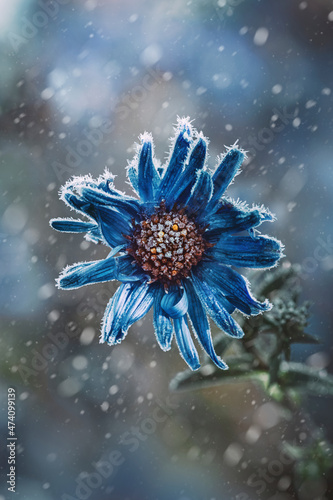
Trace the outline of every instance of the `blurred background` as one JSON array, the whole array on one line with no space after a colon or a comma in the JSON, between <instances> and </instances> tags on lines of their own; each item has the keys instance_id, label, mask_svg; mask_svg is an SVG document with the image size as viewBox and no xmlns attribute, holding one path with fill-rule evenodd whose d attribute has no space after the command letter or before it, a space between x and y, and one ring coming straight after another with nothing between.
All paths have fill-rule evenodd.
<instances>
[{"instance_id":1,"label":"blurred background","mask_svg":"<svg viewBox=\"0 0 333 500\"><path fill-rule=\"evenodd\" d=\"M333 3L328 0L262 2L258 0L122 0L0 0L0 117L1 209L0 213L1 393L1 474L7 475L7 387L16 388L17 496L23 499L208 500L297 499L306 500L332 498L328 475L306 484L296 492L291 485L291 464L277 446L288 435L292 439L312 429L302 427L302 414L294 426L276 404L249 382L220 385L179 393L170 392L169 381L186 367L175 348L164 354L155 343L151 314L133 326L124 343L114 348L98 344L99 329L105 306L117 287L115 282L67 292L55 289L55 279L66 264L106 257L108 250L85 241L81 236L57 233L49 227L49 218L73 215L58 198L59 187L73 175L90 173L96 178L107 166L116 176L116 188L129 192L125 168L135 151L134 143L145 130L154 134L157 157L165 161L177 116L190 116L194 126L210 139L209 164L213 168L218 154L236 141L250 153L246 164L228 193L233 197L268 206L278 220L262 230L284 241L288 261L301 264L302 298L313 302L308 332L321 338L322 345L292 348L292 360L302 360L315 369L331 369L333 237L332 231L333 141L332 85ZM303 410L333 440L331 399L313 397L305 401ZM0 500L12 497L3 480Z\"/></svg>"}]
</instances>

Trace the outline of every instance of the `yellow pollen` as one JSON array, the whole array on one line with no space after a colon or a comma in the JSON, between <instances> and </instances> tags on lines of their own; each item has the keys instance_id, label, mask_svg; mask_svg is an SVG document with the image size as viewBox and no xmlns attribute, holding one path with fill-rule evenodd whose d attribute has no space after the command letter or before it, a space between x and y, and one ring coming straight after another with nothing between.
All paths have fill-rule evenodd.
<instances>
[{"instance_id":1,"label":"yellow pollen","mask_svg":"<svg viewBox=\"0 0 333 500\"><path fill-rule=\"evenodd\" d=\"M151 248L150 252L151 250L151 253L156 254L156 248Z\"/></svg>"},{"instance_id":2,"label":"yellow pollen","mask_svg":"<svg viewBox=\"0 0 333 500\"><path fill-rule=\"evenodd\" d=\"M175 224L172 226L172 230L174 231L178 231L178 229L179 229L177 224Z\"/></svg>"}]
</instances>

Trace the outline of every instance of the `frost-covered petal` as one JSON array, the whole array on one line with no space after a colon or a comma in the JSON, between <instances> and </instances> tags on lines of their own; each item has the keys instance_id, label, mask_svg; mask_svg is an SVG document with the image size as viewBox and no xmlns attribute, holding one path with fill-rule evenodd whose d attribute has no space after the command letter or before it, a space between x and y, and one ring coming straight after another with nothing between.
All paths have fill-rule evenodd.
<instances>
[{"instance_id":1,"label":"frost-covered petal","mask_svg":"<svg viewBox=\"0 0 333 500\"><path fill-rule=\"evenodd\" d=\"M188 314L194 331L199 341L203 348L217 366L222 369L227 369L228 367L221 358L216 355L213 344L209 322L208 321L206 312L198 296L190 279L188 279L183 281L189 300Z\"/></svg>"},{"instance_id":2,"label":"frost-covered petal","mask_svg":"<svg viewBox=\"0 0 333 500\"><path fill-rule=\"evenodd\" d=\"M97 181L97 187L108 193L111 193L115 191L114 185L114 181L115 177L111 172L109 172L107 168L105 168L104 173L100 175Z\"/></svg>"},{"instance_id":3,"label":"frost-covered petal","mask_svg":"<svg viewBox=\"0 0 333 500\"><path fill-rule=\"evenodd\" d=\"M129 220L128 216L123 216L125 215L117 210L102 206L99 206L95 212L96 218L100 224L101 232L104 238L108 244L112 247L120 245L126 243L126 239L124 235L129 235L131 232L132 226Z\"/></svg>"},{"instance_id":4,"label":"frost-covered petal","mask_svg":"<svg viewBox=\"0 0 333 500\"><path fill-rule=\"evenodd\" d=\"M138 194L139 194L138 175L137 167L135 166L133 162L131 162L127 167L127 176L131 185L133 190Z\"/></svg>"},{"instance_id":5,"label":"frost-covered petal","mask_svg":"<svg viewBox=\"0 0 333 500\"><path fill-rule=\"evenodd\" d=\"M258 226L265 221L273 221L274 217L268 210L263 207L258 207L250 209L242 204L230 201L224 201L220 206L218 210L215 214L208 216L203 219L203 222L209 224L209 227L205 233L205 239L212 243L218 242L224 235L238 233Z\"/></svg>"},{"instance_id":6,"label":"frost-covered petal","mask_svg":"<svg viewBox=\"0 0 333 500\"><path fill-rule=\"evenodd\" d=\"M183 170L184 166L192 141L192 128L188 119L182 119L178 121L178 135L175 141L173 149L164 174L161 180L157 198L160 201L165 198L168 202L168 194L175 182L177 181Z\"/></svg>"},{"instance_id":7,"label":"frost-covered petal","mask_svg":"<svg viewBox=\"0 0 333 500\"><path fill-rule=\"evenodd\" d=\"M91 262L84 262L70 266L64 269L57 280L58 287L62 289L74 289L85 285L108 281L116 279L116 263L115 258L111 257L103 260Z\"/></svg>"},{"instance_id":8,"label":"frost-covered petal","mask_svg":"<svg viewBox=\"0 0 333 500\"><path fill-rule=\"evenodd\" d=\"M197 179L197 173L204 168L207 148L207 144L204 137L200 137L190 155L188 164L183 172L171 189L168 195L168 202L171 207L174 203L179 204L184 204L189 197L192 189Z\"/></svg>"},{"instance_id":9,"label":"frost-covered petal","mask_svg":"<svg viewBox=\"0 0 333 500\"><path fill-rule=\"evenodd\" d=\"M268 268L274 266L281 257L283 247L281 242L272 237L262 236L255 238L248 236L235 236L226 237L222 240L214 247L207 250L206 256L211 257L224 264L238 267L257 268Z\"/></svg>"},{"instance_id":10,"label":"frost-covered petal","mask_svg":"<svg viewBox=\"0 0 333 500\"><path fill-rule=\"evenodd\" d=\"M257 301L250 293L248 280L241 275L229 267L226 266L217 262L202 261L195 270L195 276L199 277L209 285L214 292L219 292L225 296L229 302L245 314L251 315L255 315L268 310L272 307L271 306L268 300L262 303ZM195 284L198 283L196 279Z\"/></svg>"},{"instance_id":11,"label":"frost-covered petal","mask_svg":"<svg viewBox=\"0 0 333 500\"><path fill-rule=\"evenodd\" d=\"M154 315L153 320L154 324L154 328L157 340L161 348L165 351L170 350L173 334L173 326L171 321L169 317L163 309L161 305L161 299L166 294L162 285L157 288L154 299Z\"/></svg>"},{"instance_id":12,"label":"frost-covered petal","mask_svg":"<svg viewBox=\"0 0 333 500\"><path fill-rule=\"evenodd\" d=\"M200 170L198 174L197 180L186 203L186 204L191 212L198 213L202 212L205 208L211 197L213 191L213 187L212 180L210 173L204 170Z\"/></svg>"},{"instance_id":13,"label":"frost-covered petal","mask_svg":"<svg viewBox=\"0 0 333 500\"><path fill-rule=\"evenodd\" d=\"M164 311L172 318L179 318L183 316L187 313L188 307L188 300L187 295L185 289L181 289L178 287L174 286L170 289L169 293L165 293L161 301L161 306Z\"/></svg>"},{"instance_id":14,"label":"frost-covered petal","mask_svg":"<svg viewBox=\"0 0 333 500\"><path fill-rule=\"evenodd\" d=\"M155 286L138 283L123 283L118 289L108 304L104 315L102 329L101 342L107 342L110 346L121 342L125 336L130 326L135 322L142 318L149 310L153 303Z\"/></svg>"},{"instance_id":15,"label":"frost-covered petal","mask_svg":"<svg viewBox=\"0 0 333 500\"><path fill-rule=\"evenodd\" d=\"M50 225L56 230L61 232L78 233L87 232L92 230L98 228L97 224L92 222L87 222L70 218L55 218L50 220Z\"/></svg>"},{"instance_id":16,"label":"frost-covered petal","mask_svg":"<svg viewBox=\"0 0 333 500\"><path fill-rule=\"evenodd\" d=\"M220 164L217 168L213 175L213 183L214 189L212 198L206 209L206 214L213 210L215 205L217 204L232 181L242 163L245 156L243 152L237 148L233 146L223 158Z\"/></svg>"},{"instance_id":17,"label":"frost-covered petal","mask_svg":"<svg viewBox=\"0 0 333 500\"><path fill-rule=\"evenodd\" d=\"M100 242L103 241L103 237L99 227L98 225L95 227L86 234L85 237L86 240L95 243L95 244Z\"/></svg>"},{"instance_id":18,"label":"frost-covered petal","mask_svg":"<svg viewBox=\"0 0 333 500\"><path fill-rule=\"evenodd\" d=\"M192 278L195 290L197 294L208 313L216 324L220 328L227 334L232 337L238 338L242 338L244 334L241 328L228 312L224 305L226 302L221 292L217 289L212 288L211 284L198 277L196 273L192 273Z\"/></svg>"},{"instance_id":19,"label":"frost-covered petal","mask_svg":"<svg viewBox=\"0 0 333 500\"><path fill-rule=\"evenodd\" d=\"M151 134L146 133L141 136L142 145L138 161L138 186L139 194L140 198L144 201L149 201L153 200L160 183L160 179L159 175L156 170L153 161L153 140Z\"/></svg>"},{"instance_id":20,"label":"frost-covered petal","mask_svg":"<svg viewBox=\"0 0 333 500\"><path fill-rule=\"evenodd\" d=\"M61 199L71 208L75 210L80 213L82 213L86 215L92 216L91 209L92 209L92 205L86 201L83 201L80 197L75 194L74 193L71 187L66 186L62 189L61 194Z\"/></svg>"},{"instance_id":21,"label":"frost-covered petal","mask_svg":"<svg viewBox=\"0 0 333 500\"><path fill-rule=\"evenodd\" d=\"M174 319L175 334L179 350L183 358L192 370L197 370L200 366L199 358L190 333L187 322L186 317L182 315L182 317Z\"/></svg>"},{"instance_id":22,"label":"frost-covered petal","mask_svg":"<svg viewBox=\"0 0 333 500\"><path fill-rule=\"evenodd\" d=\"M146 282L150 279L147 275L138 264L134 261L132 257L128 255L124 255L116 258L116 269L115 273L116 279L122 282L132 282L137 281Z\"/></svg>"},{"instance_id":23,"label":"frost-covered petal","mask_svg":"<svg viewBox=\"0 0 333 500\"><path fill-rule=\"evenodd\" d=\"M115 209L122 213L125 217L127 215L129 219L134 218L139 218L141 211L141 206L138 200L124 195L111 193L111 194L104 192L100 189L89 187L82 187L79 191L81 198L84 202L89 203L93 205L103 205L110 208Z\"/></svg>"}]
</instances>

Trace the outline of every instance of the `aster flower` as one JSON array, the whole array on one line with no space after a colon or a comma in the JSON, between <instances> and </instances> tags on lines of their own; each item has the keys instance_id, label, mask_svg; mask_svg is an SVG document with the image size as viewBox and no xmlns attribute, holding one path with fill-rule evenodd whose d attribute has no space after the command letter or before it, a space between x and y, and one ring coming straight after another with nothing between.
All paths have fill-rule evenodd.
<instances>
[{"instance_id":1,"label":"aster flower","mask_svg":"<svg viewBox=\"0 0 333 500\"><path fill-rule=\"evenodd\" d=\"M274 267L282 255L282 244L272 237L259 235L255 228L265 221L273 221L273 215L263 207L251 207L226 197L225 192L240 168L245 154L235 143L220 159L215 171L211 172L206 165L207 139L193 129L188 118L178 119L178 124L167 163L161 168L154 157L153 139L149 133L143 133L136 157L128 166L128 177L136 196L127 196L115 188L113 176L107 171L96 181L89 176L74 177L61 188L60 197L72 209L85 216L86 220L64 219L52 219L50 223L53 228L61 232L86 233L87 240L103 243L112 250L104 260L78 263L63 269L57 283L60 289L73 289L94 283L118 280L121 284L107 306L103 320L100 341L115 345L123 340L130 326L141 318L153 307L153 322L158 343L164 351L169 351L174 335L183 359L194 370L200 367L198 354L192 338L189 325L202 347L219 368L228 369L227 365L215 354L208 316L230 337L241 338L244 332L231 315L236 308L246 315L257 315L272 308L268 301L259 302L251 295L248 281L232 267L265 268Z\"/></svg>"}]
</instances>

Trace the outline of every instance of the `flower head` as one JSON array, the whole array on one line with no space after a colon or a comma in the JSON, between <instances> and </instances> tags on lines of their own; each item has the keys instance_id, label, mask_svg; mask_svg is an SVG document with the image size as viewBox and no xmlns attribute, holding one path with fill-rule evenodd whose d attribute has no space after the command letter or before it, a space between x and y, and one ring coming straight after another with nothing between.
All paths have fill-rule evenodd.
<instances>
[{"instance_id":1,"label":"flower head","mask_svg":"<svg viewBox=\"0 0 333 500\"><path fill-rule=\"evenodd\" d=\"M228 335L240 339L244 332L230 314L236 309L247 315L255 315L272 308L268 301L260 303L251 295L248 281L232 267L265 268L273 267L282 255L282 245L278 240L258 234L255 228L265 221L273 221L273 215L263 207L252 207L225 197L225 192L238 171L246 153L235 145L228 149L213 173L206 166L207 141L201 133L197 134L187 118L179 119L169 159L164 167L160 167L155 159L152 136L146 132L140 136L141 144L134 159L128 166L128 177L136 196L127 196L115 188L113 176L107 171L96 181L89 176L73 178L62 187L60 197L70 207L86 217L86 221L70 219L51 219L51 226L58 231L86 234L87 240L103 243L112 250L104 260L78 263L63 270L58 280L59 289L73 289L92 283L119 280L121 284L107 306L102 324L101 341L113 345L121 342L132 324L143 317L153 305L154 312L154 327L158 343L164 351L170 349L174 334L181 354L188 365L194 370L200 367L199 359L189 327L189 323L200 344L218 367L227 370L227 365L215 354L207 314Z\"/></svg>"}]
</instances>

